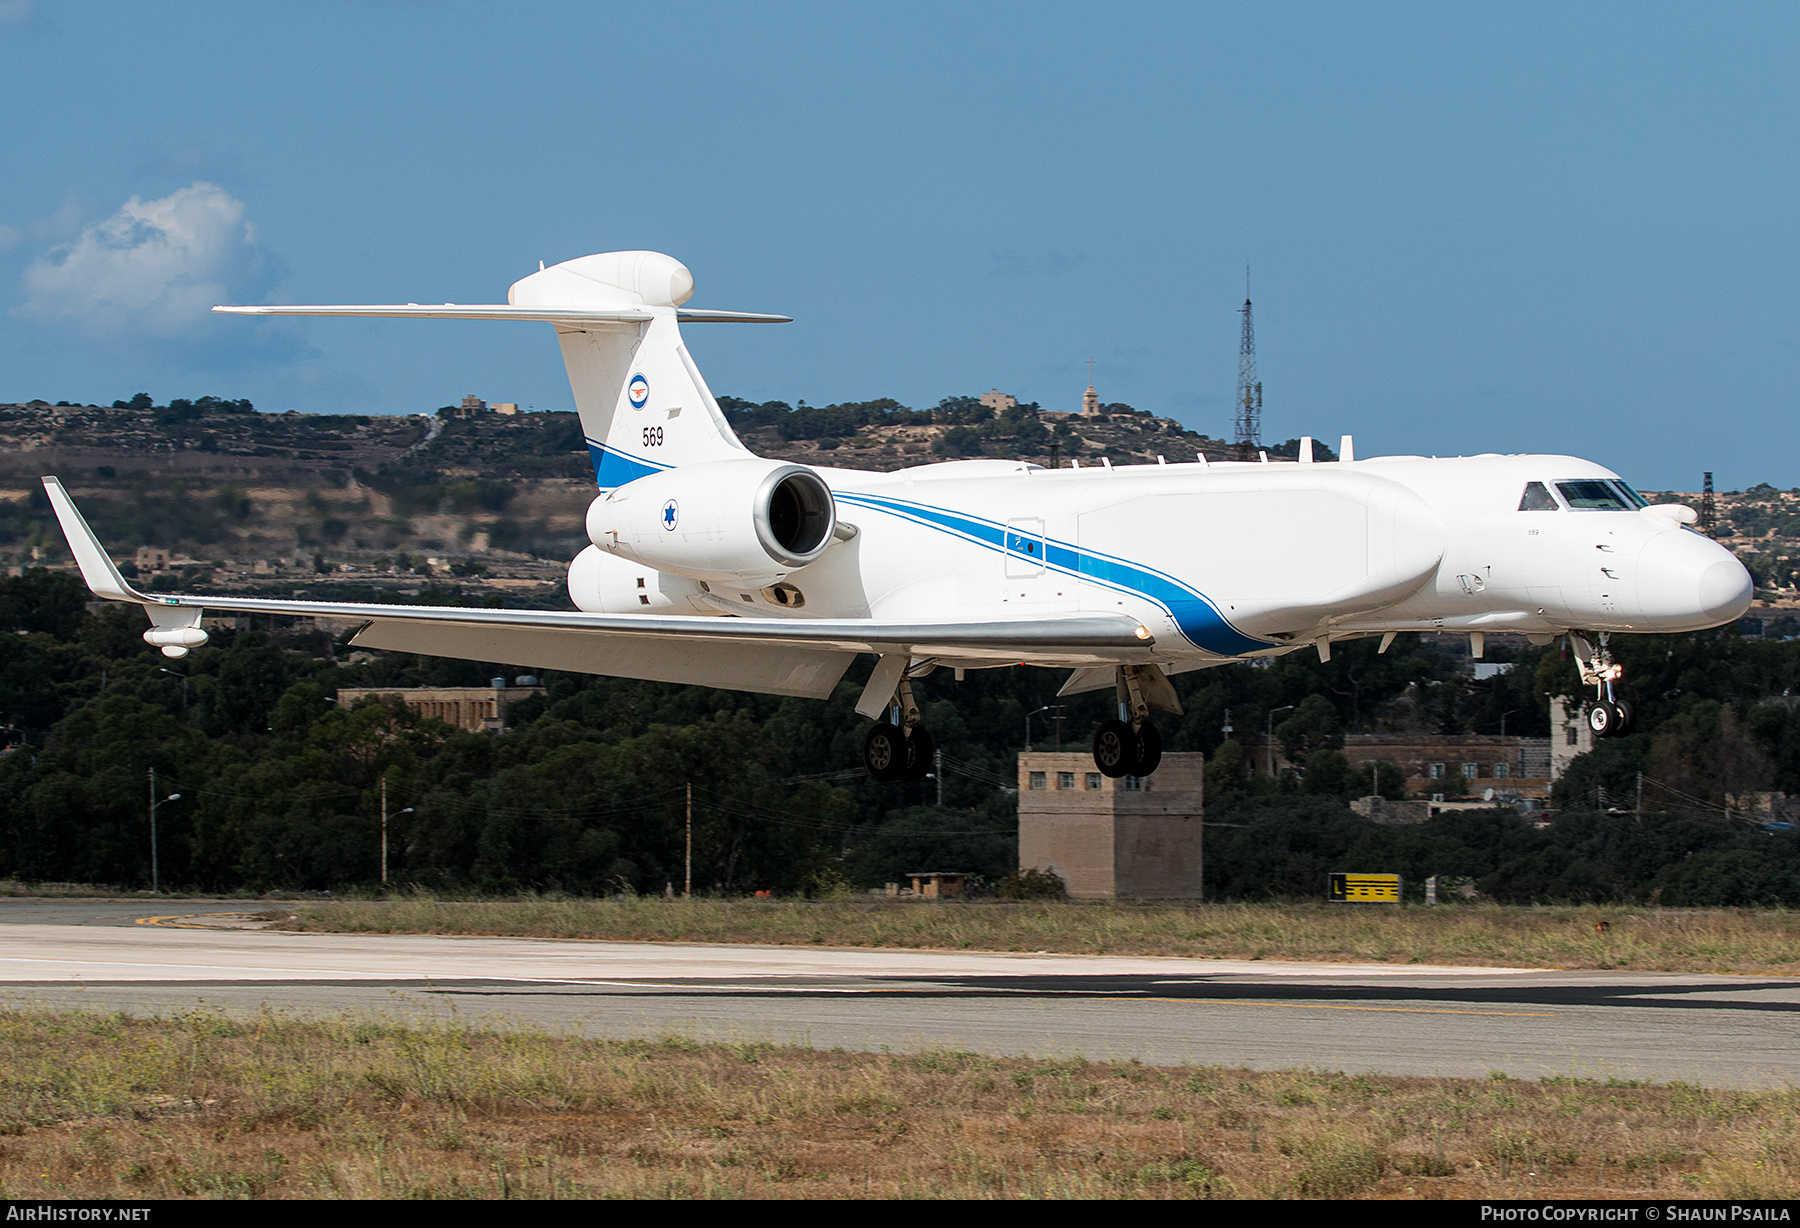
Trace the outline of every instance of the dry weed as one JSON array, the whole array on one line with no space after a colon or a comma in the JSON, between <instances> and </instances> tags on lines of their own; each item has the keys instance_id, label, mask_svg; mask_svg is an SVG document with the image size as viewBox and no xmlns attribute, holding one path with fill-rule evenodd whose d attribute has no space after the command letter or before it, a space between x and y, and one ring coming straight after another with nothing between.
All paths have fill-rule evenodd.
<instances>
[{"instance_id":1,"label":"dry weed","mask_svg":"<svg viewBox=\"0 0 1800 1228\"><path fill-rule=\"evenodd\" d=\"M606 1041L393 1024L376 1018L304 1023L270 1014L243 1022L201 1012L158 1021L99 1014L0 1012L0 1198L873 1197L1009 1198L1522 1197L1790 1198L1800 1189L1800 1094L1584 1082L1432 1079L991 1058L959 1053L874 1055L757 1045Z\"/></svg>"},{"instance_id":2,"label":"dry weed","mask_svg":"<svg viewBox=\"0 0 1800 1228\"><path fill-rule=\"evenodd\" d=\"M958 902L863 900L791 901L533 898L505 901L453 901L416 897L393 900L296 904L268 914L281 928L347 932L424 933L630 940L958 949L1218 958L1654 970L1768 974L1800 972L1800 914L1778 911L1628 909L1596 906L1524 907L1449 905L1435 908L1309 904L1145 904L980 901Z\"/></svg>"}]
</instances>

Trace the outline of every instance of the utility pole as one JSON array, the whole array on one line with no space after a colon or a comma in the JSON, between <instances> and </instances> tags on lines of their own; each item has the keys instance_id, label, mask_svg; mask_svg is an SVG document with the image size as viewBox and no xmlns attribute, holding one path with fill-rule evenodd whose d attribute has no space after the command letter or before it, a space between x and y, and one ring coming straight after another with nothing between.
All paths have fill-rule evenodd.
<instances>
[{"instance_id":1,"label":"utility pole","mask_svg":"<svg viewBox=\"0 0 1800 1228\"><path fill-rule=\"evenodd\" d=\"M1246 266L1246 299L1241 309L1242 321L1238 377L1234 406L1235 456L1240 461L1254 461L1259 448L1262 405L1262 387L1257 372L1252 305L1249 293L1249 270Z\"/></svg>"},{"instance_id":2,"label":"utility pole","mask_svg":"<svg viewBox=\"0 0 1800 1228\"><path fill-rule=\"evenodd\" d=\"M938 807L943 807L943 772L942 759L943 753L941 749L934 748L933 754L934 768L934 774L936 781L937 803Z\"/></svg>"},{"instance_id":3,"label":"utility pole","mask_svg":"<svg viewBox=\"0 0 1800 1228\"><path fill-rule=\"evenodd\" d=\"M686 845L684 863L684 886L683 899L691 898L692 819L692 790L691 781L686 784Z\"/></svg>"},{"instance_id":4,"label":"utility pole","mask_svg":"<svg viewBox=\"0 0 1800 1228\"><path fill-rule=\"evenodd\" d=\"M152 894L159 894L159 878L157 829L156 824L157 794L155 778L155 770L153 766L148 769L149 787L149 812L152 860Z\"/></svg>"},{"instance_id":5,"label":"utility pole","mask_svg":"<svg viewBox=\"0 0 1800 1228\"><path fill-rule=\"evenodd\" d=\"M388 882L389 857L388 826L388 799L387 776L385 770L381 779L380 793L381 797L380 881L384 888ZM398 811L397 815L411 814L415 812L414 808L409 807Z\"/></svg>"},{"instance_id":6,"label":"utility pole","mask_svg":"<svg viewBox=\"0 0 1800 1228\"><path fill-rule=\"evenodd\" d=\"M152 894L160 894L158 844L156 814L159 804L181 799L179 793L170 795L158 802L155 770L153 766L148 769L149 791L149 811L152 863Z\"/></svg>"},{"instance_id":7,"label":"utility pole","mask_svg":"<svg viewBox=\"0 0 1800 1228\"><path fill-rule=\"evenodd\" d=\"M1267 716L1266 723L1265 746L1267 751L1269 767L1269 773L1272 778L1276 776L1274 742L1272 732L1273 715L1278 712L1293 709L1296 705L1286 705L1269 710Z\"/></svg>"}]
</instances>

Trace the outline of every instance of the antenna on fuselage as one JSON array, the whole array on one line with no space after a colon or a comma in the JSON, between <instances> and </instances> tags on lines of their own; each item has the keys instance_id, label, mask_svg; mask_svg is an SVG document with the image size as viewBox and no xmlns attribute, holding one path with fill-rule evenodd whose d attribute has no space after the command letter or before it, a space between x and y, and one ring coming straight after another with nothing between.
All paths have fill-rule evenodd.
<instances>
[{"instance_id":1,"label":"antenna on fuselage","mask_svg":"<svg viewBox=\"0 0 1800 1228\"><path fill-rule=\"evenodd\" d=\"M1242 325L1238 374L1234 413L1235 459L1242 461L1251 461L1259 450L1262 406L1262 389L1256 366L1254 330L1250 292L1250 269L1246 265L1246 299L1241 309Z\"/></svg>"}]
</instances>

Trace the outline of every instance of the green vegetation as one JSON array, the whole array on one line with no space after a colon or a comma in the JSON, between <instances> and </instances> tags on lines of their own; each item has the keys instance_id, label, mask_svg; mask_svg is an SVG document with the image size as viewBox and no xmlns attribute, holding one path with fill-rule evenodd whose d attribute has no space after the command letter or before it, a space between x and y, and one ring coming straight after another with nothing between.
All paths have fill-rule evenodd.
<instances>
[{"instance_id":1,"label":"green vegetation","mask_svg":"<svg viewBox=\"0 0 1800 1228\"><path fill-rule=\"evenodd\" d=\"M1214 458L1225 455L1227 445L1120 402L1104 405L1099 416L1086 417L1044 413L1036 403L1017 405L997 415L974 396L946 397L931 409L913 409L889 399L819 406L772 401L758 404L726 396L719 401L733 427L752 449L766 455L802 455L819 463L857 467L892 468L899 464L987 457L1026 460L1042 464L1065 463L1068 458L1104 454L1121 463L1153 462L1158 452L1183 460L1202 450Z\"/></svg>"},{"instance_id":2,"label":"green vegetation","mask_svg":"<svg viewBox=\"0 0 1800 1228\"><path fill-rule=\"evenodd\" d=\"M19 748L0 755L0 877L141 887L149 884L148 769L182 799L159 810L159 861L165 886L215 891L364 889L379 880L379 784L388 781L391 882L448 894L655 894L683 881L687 786L694 794L694 884L701 893L813 895L878 886L922 869L965 871L990 893L1016 868L1015 757L1030 712L1036 746L1052 746L1058 673L1023 669L973 671L959 684L943 669L919 683L926 719L945 755L943 780L877 785L859 769L863 723L852 716L864 663L823 703L552 672L545 692L511 708L512 732L476 735L369 701L352 709L334 702L341 687L484 684L521 668L381 653L351 662L345 645L312 628L218 629L213 643L176 666L141 642L142 613L119 605L94 611L74 576L37 571L0 580L0 719ZM1579 760L1563 782L1564 811L1546 828L1502 809L1467 812L1415 826L1381 826L1350 813L1344 800L1398 784L1348 767L1339 748L1344 730L1388 729L1544 731L1544 692L1573 686L1572 667L1554 647L1521 652L1513 672L1476 683L1449 652L1409 636L1380 656L1371 641L1343 645L1323 666L1312 655L1177 676L1185 717L1158 717L1169 750L1208 753L1207 894L1214 899L1316 898L1328 872L1356 864L1403 872L1414 898L1431 874L1468 880L1489 900L1788 906L1800 898L1800 836L1748 823L1727 799L1768 787L1800 792L1800 716L1777 698L1800 667L1800 644L1745 640L1727 632L1623 642L1629 678L1643 680L1639 731ZM1270 726L1298 769L1274 778L1222 732L1227 710L1238 731ZM1065 745L1079 748L1107 705L1102 693L1062 700ZM453 589L426 587L412 599L437 604L471 600ZM1645 814L1607 812L1634 803L1637 772L1647 778Z\"/></svg>"},{"instance_id":3,"label":"green vegetation","mask_svg":"<svg viewBox=\"0 0 1800 1228\"><path fill-rule=\"evenodd\" d=\"M388 901L300 902L270 913L279 928L335 932L468 934L643 941L793 944L1371 963L1587 968L1786 975L1800 973L1800 913L1750 911L1450 905L1433 908L1302 904L1115 904L1028 900L966 903L855 898L846 893L816 902L633 898L602 900L542 897L514 900L447 900L411 895Z\"/></svg>"},{"instance_id":4,"label":"green vegetation","mask_svg":"<svg viewBox=\"0 0 1800 1228\"><path fill-rule=\"evenodd\" d=\"M1416 1078L1004 1058L949 1052L868 1055L756 1044L588 1040L352 1018L320 1022L196 1013L169 1020L12 1011L0 1017L0 1198L850 1198L1790 1198L1800 1173L1800 1094L1554 1080Z\"/></svg>"}]
</instances>

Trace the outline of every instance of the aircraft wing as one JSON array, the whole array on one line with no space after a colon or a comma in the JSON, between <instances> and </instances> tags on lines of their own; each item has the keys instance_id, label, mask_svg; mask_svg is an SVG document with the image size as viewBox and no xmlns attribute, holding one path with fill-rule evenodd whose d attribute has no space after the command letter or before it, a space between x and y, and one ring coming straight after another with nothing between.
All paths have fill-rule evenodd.
<instances>
[{"instance_id":1,"label":"aircraft wing","mask_svg":"<svg viewBox=\"0 0 1800 1228\"><path fill-rule=\"evenodd\" d=\"M168 645L205 642L197 630L204 610L365 621L351 643L363 647L624 677L818 698L827 697L858 652L977 665L1021 663L1075 667L1151 660L1155 643L1150 631L1128 616L1095 614L985 622L632 615L141 593L124 579L57 478L44 477L44 486L89 590L103 598L140 604Z\"/></svg>"}]
</instances>

